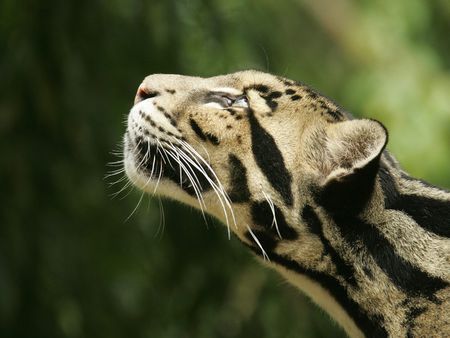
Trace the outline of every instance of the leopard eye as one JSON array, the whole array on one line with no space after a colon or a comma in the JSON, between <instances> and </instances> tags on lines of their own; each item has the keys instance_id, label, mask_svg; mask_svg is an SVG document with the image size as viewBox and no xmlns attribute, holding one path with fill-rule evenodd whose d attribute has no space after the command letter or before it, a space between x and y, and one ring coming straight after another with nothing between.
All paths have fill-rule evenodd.
<instances>
[{"instance_id":1,"label":"leopard eye","mask_svg":"<svg viewBox=\"0 0 450 338\"><path fill-rule=\"evenodd\" d=\"M245 96L240 96L234 100L233 105L235 107L248 108L249 106L248 98Z\"/></svg>"},{"instance_id":2,"label":"leopard eye","mask_svg":"<svg viewBox=\"0 0 450 338\"><path fill-rule=\"evenodd\" d=\"M222 101L223 99L224 106L229 107L233 106L234 100L227 96L222 96Z\"/></svg>"},{"instance_id":3,"label":"leopard eye","mask_svg":"<svg viewBox=\"0 0 450 338\"><path fill-rule=\"evenodd\" d=\"M213 92L208 95L206 101L208 103L214 103L218 104L223 108L229 108L233 107L238 108L248 108L249 106L248 98L244 95L236 95L224 92Z\"/></svg>"},{"instance_id":4,"label":"leopard eye","mask_svg":"<svg viewBox=\"0 0 450 338\"><path fill-rule=\"evenodd\" d=\"M232 106L234 102L234 98L227 94L228 93L214 92L216 93L211 93L207 96L206 101L207 104L217 104L224 108L228 108Z\"/></svg>"}]
</instances>

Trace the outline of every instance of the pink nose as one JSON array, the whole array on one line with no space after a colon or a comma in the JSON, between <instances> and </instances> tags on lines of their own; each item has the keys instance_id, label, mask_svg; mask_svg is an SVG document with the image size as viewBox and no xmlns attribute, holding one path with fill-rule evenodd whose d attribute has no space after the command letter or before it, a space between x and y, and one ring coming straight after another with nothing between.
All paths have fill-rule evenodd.
<instances>
[{"instance_id":1,"label":"pink nose","mask_svg":"<svg viewBox=\"0 0 450 338\"><path fill-rule=\"evenodd\" d=\"M150 90L147 88L142 84L141 84L138 89L135 98L134 103L137 104L137 103L147 99L155 97L159 95L159 93L158 91Z\"/></svg>"}]
</instances>

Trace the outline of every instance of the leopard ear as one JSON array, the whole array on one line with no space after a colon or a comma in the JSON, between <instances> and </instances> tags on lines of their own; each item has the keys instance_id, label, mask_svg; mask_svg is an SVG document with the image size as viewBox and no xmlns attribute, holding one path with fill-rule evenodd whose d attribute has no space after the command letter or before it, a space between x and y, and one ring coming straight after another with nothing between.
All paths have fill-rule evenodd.
<instances>
[{"instance_id":1,"label":"leopard ear","mask_svg":"<svg viewBox=\"0 0 450 338\"><path fill-rule=\"evenodd\" d=\"M379 122L374 120L363 119L346 121L331 125L327 131L326 152L325 158L327 171L323 173L323 178L320 190L320 203L332 212L348 211L360 212L372 194L379 165L381 155L387 143L388 137L386 128Z\"/></svg>"},{"instance_id":2,"label":"leopard ear","mask_svg":"<svg viewBox=\"0 0 450 338\"><path fill-rule=\"evenodd\" d=\"M379 122L374 120L363 119L361 120L351 120L331 125L327 132L327 142L326 146L327 150L330 171L326 177L325 183L330 181L339 180L347 176L354 174L373 162L378 162L382 152L386 145L388 137L386 128Z\"/></svg>"}]
</instances>

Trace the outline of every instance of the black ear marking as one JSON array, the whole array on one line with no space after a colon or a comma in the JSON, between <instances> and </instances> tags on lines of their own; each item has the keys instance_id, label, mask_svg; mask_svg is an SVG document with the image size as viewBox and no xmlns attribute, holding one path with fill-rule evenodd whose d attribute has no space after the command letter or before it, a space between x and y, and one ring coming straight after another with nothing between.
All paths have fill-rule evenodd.
<instances>
[{"instance_id":1,"label":"black ear marking","mask_svg":"<svg viewBox=\"0 0 450 338\"><path fill-rule=\"evenodd\" d=\"M380 159L388 140L387 129L380 123L373 120L354 120L337 123L333 126L328 136L328 149L331 154L329 160L333 167L326 177L323 184L316 189L316 201L331 213L336 214L357 214L361 212L370 199L375 186L375 182L380 166Z\"/></svg>"},{"instance_id":2,"label":"black ear marking","mask_svg":"<svg viewBox=\"0 0 450 338\"><path fill-rule=\"evenodd\" d=\"M357 168L350 174L331 180L322 188L317 188L316 202L334 214L346 213L357 214L361 212L369 201L374 189L376 176L379 169L379 163L380 155L371 160L368 164L361 168Z\"/></svg>"}]
</instances>

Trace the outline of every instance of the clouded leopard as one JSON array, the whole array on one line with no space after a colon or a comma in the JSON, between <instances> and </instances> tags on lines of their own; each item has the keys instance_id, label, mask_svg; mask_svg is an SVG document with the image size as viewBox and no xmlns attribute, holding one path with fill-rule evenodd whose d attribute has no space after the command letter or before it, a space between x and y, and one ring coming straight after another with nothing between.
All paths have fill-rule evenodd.
<instances>
[{"instance_id":1,"label":"clouded leopard","mask_svg":"<svg viewBox=\"0 0 450 338\"><path fill-rule=\"evenodd\" d=\"M450 335L450 192L409 176L385 149L388 137L385 127L379 121L354 118L330 100L303 84L284 78L256 71L245 71L227 75L207 78L157 74L146 77L139 88L129 115L124 141L124 164L127 175L133 184L145 191L167 196L195 207L222 220L229 232L234 234L269 266L277 270L321 306L353 337L442 337Z\"/></svg>"}]
</instances>

